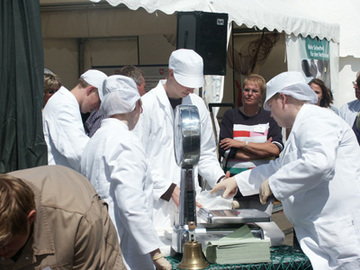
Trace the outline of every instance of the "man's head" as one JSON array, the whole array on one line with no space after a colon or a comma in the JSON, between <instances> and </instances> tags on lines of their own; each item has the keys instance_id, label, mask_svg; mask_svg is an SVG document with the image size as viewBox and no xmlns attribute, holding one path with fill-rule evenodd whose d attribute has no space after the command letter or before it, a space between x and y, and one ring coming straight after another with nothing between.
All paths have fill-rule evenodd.
<instances>
[{"instance_id":1,"label":"man's head","mask_svg":"<svg viewBox=\"0 0 360 270\"><path fill-rule=\"evenodd\" d=\"M357 99L360 100L360 91L359 87L360 83L360 70L357 74L356 84L354 84L355 94Z\"/></svg>"},{"instance_id":2,"label":"man's head","mask_svg":"<svg viewBox=\"0 0 360 270\"><path fill-rule=\"evenodd\" d=\"M285 72L276 76L267 83L266 98L264 105L265 110L269 110L279 126L288 127L292 125L298 111L304 103L310 103L314 104L317 102L318 98L316 94L309 86L300 72Z\"/></svg>"},{"instance_id":3,"label":"man's head","mask_svg":"<svg viewBox=\"0 0 360 270\"><path fill-rule=\"evenodd\" d=\"M78 84L81 88L84 88L86 92L84 98L80 104L80 108L82 113L87 113L99 109L101 102L103 98L103 83L107 76L106 74L100 71L96 70L88 70L80 76Z\"/></svg>"},{"instance_id":4,"label":"man's head","mask_svg":"<svg viewBox=\"0 0 360 270\"><path fill-rule=\"evenodd\" d=\"M35 221L36 215L35 197L31 188L22 180L5 174L0 174L0 257L9 258L15 255L25 244L29 236L31 224Z\"/></svg>"},{"instance_id":5,"label":"man's head","mask_svg":"<svg viewBox=\"0 0 360 270\"><path fill-rule=\"evenodd\" d=\"M166 89L167 93L170 98L181 98L185 97L194 91L195 87L196 88L202 87L204 83L203 74L203 60L201 56L194 51L190 49L179 49L171 53L169 60L169 73L168 80L166 84L167 88Z\"/></svg>"},{"instance_id":6,"label":"man's head","mask_svg":"<svg viewBox=\"0 0 360 270\"><path fill-rule=\"evenodd\" d=\"M142 96L146 93L145 90L146 83L145 82L144 74L142 70L134 66L128 65L129 66L125 66L120 69L120 75L123 75L132 78L135 82L137 86L140 96Z\"/></svg>"},{"instance_id":7,"label":"man's head","mask_svg":"<svg viewBox=\"0 0 360 270\"><path fill-rule=\"evenodd\" d=\"M133 79L126 76L120 75L112 75L107 78L104 82L103 88L104 92L104 99L102 103L101 108L106 116L109 117L116 115L126 115L126 119L130 130L134 128L137 122L142 111L141 102L140 96L136 85Z\"/></svg>"}]
</instances>

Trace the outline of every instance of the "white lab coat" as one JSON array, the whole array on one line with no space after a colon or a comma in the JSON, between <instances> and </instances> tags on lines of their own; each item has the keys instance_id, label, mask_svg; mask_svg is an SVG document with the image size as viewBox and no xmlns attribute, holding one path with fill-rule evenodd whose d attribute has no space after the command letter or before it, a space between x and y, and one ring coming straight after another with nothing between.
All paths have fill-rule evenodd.
<instances>
[{"instance_id":1,"label":"white lab coat","mask_svg":"<svg viewBox=\"0 0 360 270\"><path fill-rule=\"evenodd\" d=\"M360 150L353 132L349 126L339 117L329 110L313 105L305 104L298 113L281 156L267 165L263 165L246 172L237 175L236 180L240 190L245 196L257 193L262 182L268 178L270 187L275 197L282 201L285 214L294 227L298 239L302 249L309 258L314 269L360 269Z\"/></svg>"},{"instance_id":2,"label":"white lab coat","mask_svg":"<svg viewBox=\"0 0 360 270\"><path fill-rule=\"evenodd\" d=\"M172 199L168 202L160 198L168 189L173 182L180 187L181 169L176 162L174 148L174 131L173 127L174 117L174 111L167 96L163 85L166 81L160 81L156 87L142 97L143 105L143 112L135 132L141 136L146 151L146 155L149 163L149 168L148 179L154 183L154 207L153 218L156 228L163 228L172 226L177 219L177 208ZM212 187L216 182L224 173L219 164L216 153L216 147L210 115L203 100L195 94L191 94L182 100L182 104L191 104L196 105L199 111L201 126L201 146L200 159L197 168L200 175L207 180ZM199 187L198 180L195 178L195 185L199 191Z\"/></svg>"},{"instance_id":3,"label":"white lab coat","mask_svg":"<svg viewBox=\"0 0 360 270\"><path fill-rule=\"evenodd\" d=\"M54 164L67 166L77 171L79 171L81 155L90 138L85 133L80 110L79 105L74 95L69 90L62 86L48 101L43 111L43 131L48 150L48 165L54 165Z\"/></svg>"},{"instance_id":4,"label":"white lab coat","mask_svg":"<svg viewBox=\"0 0 360 270\"><path fill-rule=\"evenodd\" d=\"M341 117L352 127L354 123L355 119L358 114L360 110L360 100L357 99L345 104L340 108L339 113L340 117Z\"/></svg>"},{"instance_id":5,"label":"white lab coat","mask_svg":"<svg viewBox=\"0 0 360 270\"><path fill-rule=\"evenodd\" d=\"M146 180L145 176L147 167L144 153L141 143L138 138L129 131L127 125L117 119L112 118L108 118L101 121L101 126L91 139L83 153L81 161L81 171L90 181L99 194L109 206L109 213L111 218L116 226L125 262L129 269L153 269L154 267L151 259L148 253L160 247L161 243L154 228L152 221L152 183Z\"/></svg>"}]
</instances>

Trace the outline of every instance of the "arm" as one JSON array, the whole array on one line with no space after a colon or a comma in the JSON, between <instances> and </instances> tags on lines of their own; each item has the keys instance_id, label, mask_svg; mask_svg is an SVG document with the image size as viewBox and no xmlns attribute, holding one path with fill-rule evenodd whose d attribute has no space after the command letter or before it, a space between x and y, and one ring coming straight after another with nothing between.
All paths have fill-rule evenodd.
<instances>
[{"instance_id":1,"label":"arm","mask_svg":"<svg viewBox=\"0 0 360 270\"><path fill-rule=\"evenodd\" d=\"M262 159L266 158L275 157L279 155L280 151L279 147L275 144L271 142L272 138L270 138L267 142L263 143L257 143L240 141L228 138L221 140L220 146L225 150L232 148L237 148L236 157L237 158L245 161L257 159Z\"/></svg>"},{"instance_id":2,"label":"arm","mask_svg":"<svg viewBox=\"0 0 360 270\"><path fill-rule=\"evenodd\" d=\"M237 149L235 158L245 161L252 160L270 158L274 158L279 155L283 148L282 136L281 129L270 115L264 115L263 122L264 124L268 120L267 141L265 142L250 142L234 140L231 133L231 137L224 137L220 142L220 147L225 151L231 149L229 148ZM233 121L230 121L230 117L226 116L224 120L226 126L233 126ZM229 134L226 135L229 136Z\"/></svg>"},{"instance_id":3,"label":"arm","mask_svg":"<svg viewBox=\"0 0 360 270\"><path fill-rule=\"evenodd\" d=\"M60 154L66 158L69 164L73 164L74 169L78 170L82 153L89 139L85 132L81 118L79 108L72 104L58 104L65 107L60 110L53 111L49 110L44 117L44 132L48 139L48 143L57 150Z\"/></svg>"},{"instance_id":4,"label":"arm","mask_svg":"<svg viewBox=\"0 0 360 270\"><path fill-rule=\"evenodd\" d=\"M220 178L224 176L224 172L219 163L217 156L216 149L216 145L213 128L211 121L209 112L201 98L199 104L196 104L199 110L201 126L201 142L200 159L198 165L199 170L199 174L206 180L212 188Z\"/></svg>"},{"instance_id":5,"label":"arm","mask_svg":"<svg viewBox=\"0 0 360 270\"><path fill-rule=\"evenodd\" d=\"M110 266L114 263L118 263L123 267L120 269L125 269L122 258L120 248L118 245L116 231L107 214L107 207L96 194L93 198L93 202L88 212L90 216L82 216L76 229L76 235L74 241L74 253L72 269L104 269L107 265ZM106 260L111 257L112 258L111 262ZM113 239L108 239L111 235ZM107 217L108 222L104 221ZM118 246L113 246L114 243Z\"/></svg>"},{"instance_id":6,"label":"arm","mask_svg":"<svg viewBox=\"0 0 360 270\"><path fill-rule=\"evenodd\" d=\"M291 147L283 156L281 160L281 166L275 174L269 177L269 185L274 195L280 200L288 198L298 192L309 190L318 185L322 182L331 180L334 176L335 172L335 162L339 144L342 137L343 127L339 125L334 125L333 121L323 117L319 122L319 118L313 120L310 116L307 119L301 118L301 125L294 127L289 138Z\"/></svg>"},{"instance_id":7,"label":"arm","mask_svg":"<svg viewBox=\"0 0 360 270\"><path fill-rule=\"evenodd\" d=\"M225 157L225 150L222 146L221 148L221 141L227 138L232 139L233 139L233 110L230 109L225 112L222 118L220 126L219 139L219 152L220 156Z\"/></svg>"},{"instance_id":8,"label":"arm","mask_svg":"<svg viewBox=\"0 0 360 270\"><path fill-rule=\"evenodd\" d=\"M152 189L151 183L145 183L145 176L146 166L144 154L138 143L132 143L126 140L126 146L122 147L121 152L113 162L108 162L110 173L110 190L114 192L113 195L116 215L120 216L121 224L126 231L125 234L130 234L138 246L142 254L146 254L156 249L160 246L160 241L156 232L151 218L151 214L148 210L148 200L152 199L150 194L145 194Z\"/></svg>"}]
</instances>

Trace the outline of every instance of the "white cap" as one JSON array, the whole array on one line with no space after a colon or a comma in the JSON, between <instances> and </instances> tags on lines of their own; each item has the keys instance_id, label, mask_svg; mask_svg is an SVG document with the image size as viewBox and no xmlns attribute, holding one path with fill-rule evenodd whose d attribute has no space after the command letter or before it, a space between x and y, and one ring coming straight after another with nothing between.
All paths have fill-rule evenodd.
<instances>
[{"instance_id":1,"label":"white cap","mask_svg":"<svg viewBox=\"0 0 360 270\"><path fill-rule=\"evenodd\" d=\"M88 70L79 77L83 79L89 84L97 88L98 90L99 95L101 102L103 99L103 83L104 81L108 76L104 73L98 70Z\"/></svg>"},{"instance_id":2,"label":"white cap","mask_svg":"<svg viewBox=\"0 0 360 270\"><path fill-rule=\"evenodd\" d=\"M44 68L44 74L49 74L54 75L54 74L50 69L46 68Z\"/></svg>"},{"instance_id":3,"label":"white cap","mask_svg":"<svg viewBox=\"0 0 360 270\"><path fill-rule=\"evenodd\" d=\"M119 114L123 114L131 112L135 109L136 103L140 98L137 86L135 82L132 78L126 76L120 75L112 75L107 78L104 82L103 87L104 94L104 98L101 104L101 108L107 117L108 116Z\"/></svg>"},{"instance_id":4,"label":"white cap","mask_svg":"<svg viewBox=\"0 0 360 270\"><path fill-rule=\"evenodd\" d=\"M270 109L267 103L274 95L278 93L282 93L293 97L298 100L307 101L310 103L315 104L319 98L316 94L309 86L306 82L304 77L300 72L290 71L288 72L284 72L276 76L269 81L266 86L266 99L264 103L264 109L270 111Z\"/></svg>"},{"instance_id":5,"label":"white cap","mask_svg":"<svg viewBox=\"0 0 360 270\"><path fill-rule=\"evenodd\" d=\"M203 61L202 57L193 50L189 49L179 49L171 53L169 60L169 69L172 69L174 72L174 76L177 82L183 86L191 88L197 88L202 87L204 83L203 74Z\"/></svg>"}]
</instances>

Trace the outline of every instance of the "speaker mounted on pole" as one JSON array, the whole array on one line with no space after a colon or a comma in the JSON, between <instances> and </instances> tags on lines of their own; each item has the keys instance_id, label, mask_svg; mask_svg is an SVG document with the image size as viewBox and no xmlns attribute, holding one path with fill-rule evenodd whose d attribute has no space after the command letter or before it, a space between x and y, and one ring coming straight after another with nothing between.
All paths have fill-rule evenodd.
<instances>
[{"instance_id":1,"label":"speaker mounted on pole","mask_svg":"<svg viewBox=\"0 0 360 270\"><path fill-rule=\"evenodd\" d=\"M204 63L204 75L226 75L227 37L227 30L228 14L222 13L213 13L197 11L192 12L177 12L177 49L183 48L192 49L202 56Z\"/></svg>"}]
</instances>

